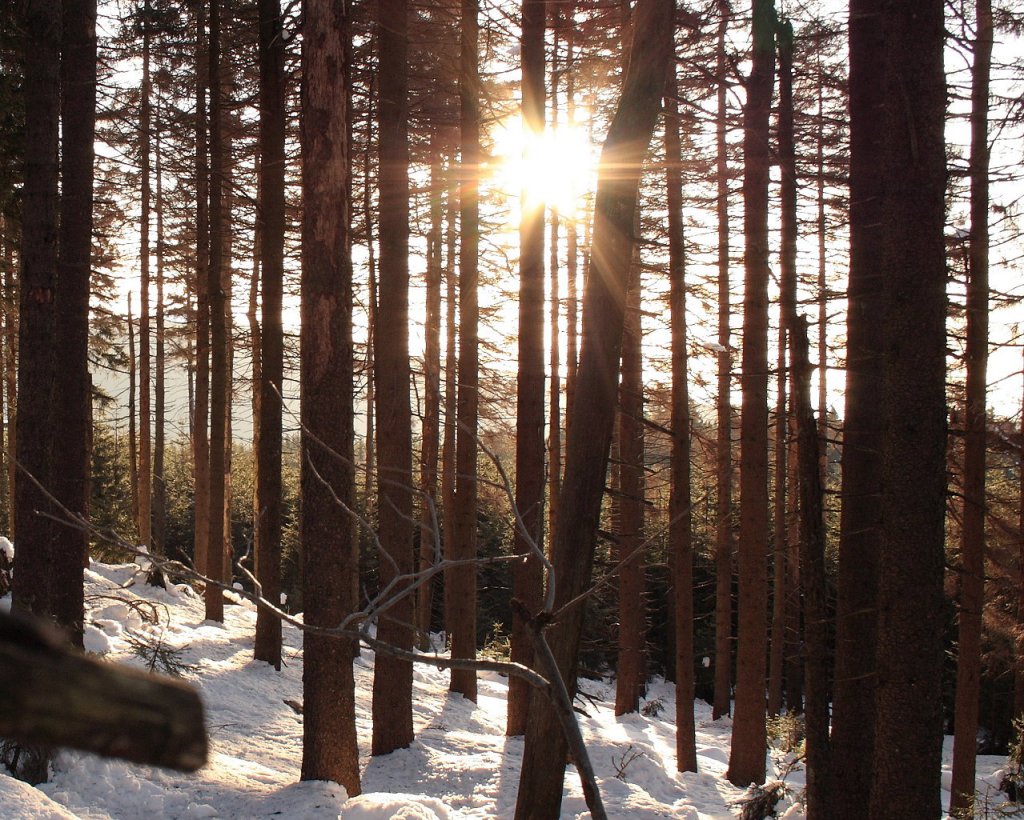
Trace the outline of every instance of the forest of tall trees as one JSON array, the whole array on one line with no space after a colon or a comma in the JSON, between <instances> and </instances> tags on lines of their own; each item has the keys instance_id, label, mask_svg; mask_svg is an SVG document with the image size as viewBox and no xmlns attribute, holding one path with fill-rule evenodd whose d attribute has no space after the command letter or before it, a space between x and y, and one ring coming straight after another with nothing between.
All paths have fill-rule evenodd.
<instances>
[{"instance_id":1,"label":"forest of tall trees","mask_svg":"<svg viewBox=\"0 0 1024 820\"><path fill-rule=\"evenodd\" d=\"M1024 3L852 0L730 2L486 0L258 0L20 0L0 6L0 526L16 544L13 565L0 549L0 588L16 612L53 621L81 648L86 621L82 582L91 562L149 557L149 584L189 583L204 600L206 620L221 623L236 591L257 603L251 658L282 672L282 620L304 628L301 777L362 789L354 669L363 647L374 650L371 756L386 755L415 742L415 664L450 668L450 695L476 703L481 671L509 675L506 734L522 743L516 818L558 818L568 763L575 765L592 817L607 816L573 709L581 679L614 677L616 716L638 713L650 679L674 683L678 772L698 771L694 698L732 726L727 779L737 787L765 784L769 735L785 720L801 738L809 819L940 817L943 735L954 734L949 813L973 817L978 753L1013 754L1024 789L1024 399L1021 389L1021 172ZM23 757L0 754L9 769L32 779Z\"/></svg>"}]
</instances>

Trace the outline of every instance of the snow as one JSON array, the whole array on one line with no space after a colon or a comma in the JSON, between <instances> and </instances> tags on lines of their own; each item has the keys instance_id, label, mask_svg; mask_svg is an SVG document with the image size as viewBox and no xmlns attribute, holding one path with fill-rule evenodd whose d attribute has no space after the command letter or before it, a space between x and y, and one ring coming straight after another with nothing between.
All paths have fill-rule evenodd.
<instances>
[{"instance_id":1,"label":"snow","mask_svg":"<svg viewBox=\"0 0 1024 820\"><path fill-rule=\"evenodd\" d=\"M377 758L368 757L373 654L365 649L356 661L357 727L362 755L362 796L349 798L342 786L323 782L300 782L302 716L286 703L302 701L301 632L285 625L282 672L252 660L255 610L232 593L223 624L204 621L203 601L182 585L167 591L144 585L138 564L108 565L93 563L86 574L87 649L117 662L144 665L131 646L145 640L172 649L183 668L183 677L200 688L206 705L211 751L209 764L195 774L185 774L67 751L57 754L52 781L35 789L0 774L0 815L9 819L152 820L156 818L286 818L300 820L341 817L347 820L450 820L513 816L524 741L504 736L508 680L492 673L481 674L477 705L448 692L448 673L420 664L413 679L416 739L410 748ZM708 705L695 703L699 773L676 772L674 688L660 679L650 683L646 702L661 701L658 715L613 716L614 682L585 680L580 684L589 696L581 724L609 816L642 819L671 817L701 820L734 816L743 792L725 780L732 726L728 717L713 721ZM787 774L786 757L773 751L768 776L786 780L787 794L778 808L779 815L794 820L804 817L798 799L805 783L799 766ZM567 769L561 819L588 817L575 768ZM994 803L1003 758L979 758L979 791ZM948 801L949 742L944 757L944 798Z\"/></svg>"}]
</instances>

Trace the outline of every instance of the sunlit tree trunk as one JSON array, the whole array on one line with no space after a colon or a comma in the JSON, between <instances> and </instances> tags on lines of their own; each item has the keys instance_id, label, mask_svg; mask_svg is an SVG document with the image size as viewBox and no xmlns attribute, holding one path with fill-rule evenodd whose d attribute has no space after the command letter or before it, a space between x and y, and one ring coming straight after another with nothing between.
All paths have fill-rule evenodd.
<instances>
[{"instance_id":1,"label":"sunlit tree trunk","mask_svg":"<svg viewBox=\"0 0 1024 820\"><path fill-rule=\"evenodd\" d=\"M327 0L305 0L302 47L302 190L304 207L302 220L301 333L301 521L305 623L335 628L355 607L353 578L358 575L358 553L353 520L341 504L352 506L355 497L352 316L352 282L345 277L350 269L340 257L348 247L346 233L349 229L344 171L350 160L347 140L347 95L339 74L349 30L344 6ZM359 762L356 734L352 642L331 636L307 634L304 639L302 780L336 780L352 796L360 793Z\"/></svg>"},{"instance_id":2,"label":"sunlit tree trunk","mask_svg":"<svg viewBox=\"0 0 1024 820\"><path fill-rule=\"evenodd\" d=\"M966 426L964 448L964 500L961 549L961 565L955 726L950 813L966 812L974 809L977 740L982 648L982 622L985 586L986 445L987 429L986 399L989 317L989 286L988 177L989 171L988 120L993 24L990 0L978 0L976 7L976 32L972 78L971 146L970 169L971 193L970 197L971 223L967 300L966 377Z\"/></svg>"},{"instance_id":3,"label":"sunlit tree trunk","mask_svg":"<svg viewBox=\"0 0 1024 820\"><path fill-rule=\"evenodd\" d=\"M662 0L639 0L634 16L633 55L624 79L622 95L603 147L595 209L591 269L587 282L583 312L584 338L579 367L573 418L568 425L566 461L557 527L552 539L553 578L556 610L581 594L590 582L600 511L617 400L617 381L624 322L624 306L634 242L634 221L642 166L659 112L672 50L672 3ZM550 731L556 720L544 695L535 692L531 701L516 810L516 818L556 818L561 800L567 746L563 737ZM559 672L573 690L584 607L578 603L557 616L557 624L546 633Z\"/></svg>"},{"instance_id":4,"label":"sunlit tree trunk","mask_svg":"<svg viewBox=\"0 0 1024 820\"><path fill-rule=\"evenodd\" d=\"M152 544L152 392L150 320L151 256L150 240L152 201L151 164L152 95L150 41L150 3L146 0L142 9L142 80L139 125L139 149L141 188L140 249L140 285L138 360L138 517L137 526L139 543L149 548Z\"/></svg>"},{"instance_id":5,"label":"sunlit tree trunk","mask_svg":"<svg viewBox=\"0 0 1024 820\"><path fill-rule=\"evenodd\" d=\"M158 121L154 137L156 186L154 204L156 223L156 298L155 327L154 422L152 528L153 551L159 555L166 555L167 496L165 474L166 424L166 338L164 298L165 294L165 257L163 183L162 177L163 167L160 125ZM161 116L158 107L157 120Z\"/></svg>"},{"instance_id":6,"label":"sunlit tree trunk","mask_svg":"<svg viewBox=\"0 0 1024 820\"><path fill-rule=\"evenodd\" d=\"M379 36L379 237L380 241L379 298L376 319L379 332L375 336L374 371L377 417L377 453L379 461L378 516L381 548L387 555L380 558L380 582L385 585L400 576L410 574L414 569L409 337L409 156L408 133L408 0L381 0ZM372 710L373 722L372 753L379 756L408 746L413 740L412 705L412 665L407 661L378 655L375 661ZM414 606L411 596L404 596L378 623L377 638L402 649L412 650Z\"/></svg>"},{"instance_id":7,"label":"sunlit tree trunk","mask_svg":"<svg viewBox=\"0 0 1024 820\"><path fill-rule=\"evenodd\" d=\"M127 298L127 313L126 318L128 341L128 432L129 466L129 480L131 487L131 504L133 516L133 525L137 531L139 502L138 487L138 475L139 467L138 462L137 409L137 363L135 329L135 324L132 309L132 294L129 290Z\"/></svg>"},{"instance_id":8,"label":"sunlit tree trunk","mask_svg":"<svg viewBox=\"0 0 1024 820\"><path fill-rule=\"evenodd\" d=\"M728 113L726 73L728 69L726 50L726 37L731 11L728 0L720 0L716 55L717 91L716 149L718 285L718 359L716 412L717 424L716 461L716 516L715 561L716 588L715 605L715 676L712 714L715 719L731 712L731 699L733 532L732 507L732 436L730 324L730 255L728 146L726 138Z\"/></svg>"},{"instance_id":9,"label":"sunlit tree trunk","mask_svg":"<svg viewBox=\"0 0 1024 820\"><path fill-rule=\"evenodd\" d=\"M692 500L691 495L691 421L688 381L688 366L686 302L686 253L683 221L682 158L676 72L671 70L665 95L666 105L665 143L669 241L670 308L672 328L672 450L671 457L672 483L669 508L669 523L674 589L676 704L676 762L678 771L697 771L697 760L694 715L694 637Z\"/></svg>"},{"instance_id":10,"label":"sunlit tree trunk","mask_svg":"<svg viewBox=\"0 0 1024 820\"><path fill-rule=\"evenodd\" d=\"M206 620L223 621L223 591L219 585L227 580L224 575L225 536L223 511L226 495L225 433L228 409L226 301L223 283L225 218L224 193L225 148L223 137L224 122L221 75L221 13L220 0L210 0L208 71L210 97L209 264L207 283L210 316L209 469L208 559L205 573L211 581L205 590Z\"/></svg>"},{"instance_id":11,"label":"sunlit tree trunk","mask_svg":"<svg viewBox=\"0 0 1024 820\"><path fill-rule=\"evenodd\" d=\"M259 265L262 302L259 329L259 364L256 469L256 576L261 586L263 596L275 605L279 604L281 588L280 572L282 516L282 430L283 340L282 307L284 266L285 210L285 128L284 45L279 0L259 0L260 113L259 200ZM279 619L262 607L257 613L254 656L281 669L281 628Z\"/></svg>"},{"instance_id":12,"label":"sunlit tree trunk","mask_svg":"<svg viewBox=\"0 0 1024 820\"><path fill-rule=\"evenodd\" d=\"M522 195L523 207L520 228L520 279L519 302L516 440L516 504L530 538L517 530L514 549L518 553L529 553L529 539L539 546L543 544L544 453L544 264L543 259L544 211L542 203L528 203L525 190ZM522 114L527 144L543 131L545 118L544 53L545 0L524 0L521 58L523 76L522 91ZM541 563L536 556L515 565L513 592L532 612L540 608L543 582ZM507 734L516 735L525 733L530 699L530 687L523 680L510 681ZM534 654L528 628L517 615L513 617L512 661L532 666Z\"/></svg>"},{"instance_id":13,"label":"sunlit tree trunk","mask_svg":"<svg viewBox=\"0 0 1024 820\"><path fill-rule=\"evenodd\" d=\"M768 233L769 119L774 76L776 15L773 0L755 0L753 12L753 53L744 114L744 192L745 276L743 326L740 492L739 575L739 625L737 655L737 683L734 720L728 779L737 786L764 782L766 742L764 685L766 668L767 612L768 491L767 434Z\"/></svg>"}]
</instances>

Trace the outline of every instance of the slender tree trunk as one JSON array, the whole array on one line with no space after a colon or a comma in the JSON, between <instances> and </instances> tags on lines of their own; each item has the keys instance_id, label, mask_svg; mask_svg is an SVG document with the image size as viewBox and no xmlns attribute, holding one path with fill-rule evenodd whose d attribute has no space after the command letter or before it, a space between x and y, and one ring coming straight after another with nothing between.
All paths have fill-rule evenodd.
<instances>
[{"instance_id":1,"label":"slender tree trunk","mask_svg":"<svg viewBox=\"0 0 1024 820\"><path fill-rule=\"evenodd\" d=\"M642 280L638 243L634 248L629 288L627 292L618 415L619 513L616 529L619 541L619 560L623 562L618 575L619 617L615 714L620 715L637 711L644 679L644 653L646 642L646 614L644 605L645 563L643 554L644 534L644 467L642 337L641 308ZM638 207L635 229L638 236L640 223Z\"/></svg>"},{"instance_id":2,"label":"slender tree trunk","mask_svg":"<svg viewBox=\"0 0 1024 820\"><path fill-rule=\"evenodd\" d=\"M220 40L221 34L221 0L210 0L208 75L210 95L209 267L207 279L210 318L209 469L208 560L205 573L213 582L207 585L205 597L207 620L223 621L223 591L218 585L228 580L224 574L225 534L223 513L226 494L226 463L225 459L228 380L226 301L223 283L225 214L224 199L225 145L223 135L224 122Z\"/></svg>"},{"instance_id":3,"label":"slender tree trunk","mask_svg":"<svg viewBox=\"0 0 1024 820\"><path fill-rule=\"evenodd\" d=\"M529 553L529 540L543 547L544 455L544 318L543 205L530 206L523 191L523 208L520 226L520 270L516 434L516 505L528 532L516 531L514 549L518 553ZM543 131L545 118L544 53L545 0L524 0L521 57L523 75L522 92L522 116L528 140ZM513 596L524 603L530 612L538 611L542 599L543 573L539 558L532 556L514 566ZM521 680L510 681L507 735L525 734L531 697L530 686ZM511 639L511 660L533 666L534 654L529 627L514 615Z\"/></svg>"},{"instance_id":4,"label":"slender tree trunk","mask_svg":"<svg viewBox=\"0 0 1024 820\"><path fill-rule=\"evenodd\" d=\"M13 238L9 236L5 249L5 266L3 282L5 302L4 319L5 344L4 349L4 377L6 397L6 451L8 455L6 479L8 498L9 525L8 531L13 542L16 538L16 486L17 464L16 459L17 421L17 370L16 365L18 353L19 324L18 317L18 299L19 291L14 275L14 267Z\"/></svg>"},{"instance_id":5,"label":"slender tree trunk","mask_svg":"<svg viewBox=\"0 0 1024 820\"><path fill-rule=\"evenodd\" d=\"M205 575L210 563L210 445L208 428L210 393L210 299L209 286L210 250L209 186L207 97L209 52L206 33L206 4L200 0L198 11L196 51L196 91L197 95L196 138L197 173L196 262L196 305L195 390L192 438L194 469L195 528L194 533L194 559L197 570Z\"/></svg>"},{"instance_id":6,"label":"slender tree trunk","mask_svg":"<svg viewBox=\"0 0 1024 820\"><path fill-rule=\"evenodd\" d=\"M980 692L982 625L985 585L986 444L987 430L986 398L989 318L988 145L988 115L993 27L991 0L980 0L976 5L976 34L972 75L971 151L970 164L971 186L971 227L967 302L966 381L966 429L964 451L964 506L962 527L959 630L954 743L950 813L974 811L978 719Z\"/></svg>"},{"instance_id":7,"label":"slender tree trunk","mask_svg":"<svg viewBox=\"0 0 1024 820\"><path fill-rule=\"evenodd\" d=\"M619 104L604 145L596 199L591 263L594 267L587 281L584 308L584 340L579 367L573 418L568 425L566 461L557 527L552 543L554 607L562 607L584 592L589 584L616 406L617 383L624 323L624 306L634 242L634 220L643 162L659 112L672 50L672 4L666 0L639 0L635 14L632 53ZM537 692L531 700L516 811L516 818L552 818L559 814L567 746L563 737L550 732L555 720L551 705ZM557 623L547 633L554 660L571 692L575 687L575 669L584 609L578 602L557 616ZM615 168L614 177L606 169Z\"/></svg>"},{"instance_id":8,"label":"slender tree trunk","mask_svg":"<svg viewBox=\"0 0 1024 820\"><path fill-rule=\"evenodd\" d=\"M817 241L818 258L817 282L818 300L818 418L819 455L823 489L828 490L828 459L829 409L827 403L828 368L827 363L828 346L827 341L828 304L827 269L827 225L826 212L824 146L825 140L824 82L819 81L817 90L816 147ZM819 75L823 72L820 53L817 58Z\"/></svg>"},{"instance_id":9,"label":"slender tree trunk","mask_svg":"<svg viewBox=\"0 0 1024 820\"><path fill-rule=\"evenodd\" d=\"M383 586L414 569L409 342L408 338L409 256L408 38L407 30L408 0L381 0L379 38L379 127L380 267L378 327L388 330L375 336L375 377L378 420L377 437L379 463L378 512L381 549L381 582ZM407 746L413 741L412 704L412 665L407 661L377 655L374 672L372 753L379 756ZM413 649L413 599L407 595L378 620L378 639L403 649Z\"/></svg>"},{"instance_id":10,"label":"slender tree trunk","mask_svg":"<svg viewBox=\"0 0 1024 820\"><path fill-rule=\"evenodd\" d=\"M805 713L807 769L807 816L813 820L827 820L835 816L831 810L832 780L829 740L829 699L825 555L825 538L818 436L811 400L809 349L806 319L791 314L790 331L795 404L798 432L801 573L804 608L806 658Z\"/></svg>"},{"instance_id":11,"label":"slender tree trunk","mask_svg":"<svg viewBox=\"0 0 1024 820\"><path fill-rule=\"evenodd\" d=\"M442 544L445 556L450 554L451 544L455 536L455 463L457 422L457 302L456 241L459 204L458 176L450 171L446 220L447 225L446 240L447 249L445 275L446 288L445 301L445 373L441 484L443 531ZM447 623L447 600L448 592L445 588L445 620ZM510 700L512 682L510 681Z\"/></svg>"},{"instance_id":12,"label":"slender tree trunk","mask_svg":"<svg viewBox=\"0 0 1024 820\"><path fill-rule=\"evenodd\" d=\"M712 714L715 719L731 712L731 697L733 534L732 499L732 436L730 322L730 236L728 202L729 194L728 144L726 139L728 114L726 74L728 67L726 52L726 38L731 11L728 0L720 0L718 34L716 51L717 99L716 157L718 256L718 337L716 483L717 488L715 558L716 591L715 604L715 676Z\"/></svg>"},{"instance_id":13,"label":"slender tree trunk","mask_svg":"<svg viewBox=\"0 0 1024 820\"><path fill-rule=\"evenodd\" d=\"M152 201L151 164L152 94L150 44L150 3L145 0L142 11L143 51L141 101L139 124L139 141L141 188L140 253L140 293L138 354L139 398L138 409L139 413L138 520L138 542L148 548L152 546L152 393L150 323L151 255L150 241Z\"/></svg>"},{"instance_id":14,"label":"slender tree trunk","mask_svg":"<svg viewBox=\"0 0 1024 820\"><path fill-rule=\"evenodd\" d=\"M371 509L374 503L376 472L376 436L375 432L376 404L375 355L377 319L377 262L374 235L374 226L371 185L372 180L370 152L368 148L364 152L363 179L364 183L363 196L367 254L367 339L365 368L367 381L365 443L365 478L364 490L367 509ZM373 97L371 80L370 102L367 118L367 147L372 143Z\"/></svg>"},{"instance_id":15,"label":"slender tree trunk","mask_svg":"<svg viewBox=\"0 0 1024 820\"><path fill-rule=\"evenodd\" d=\"M221 284L224 300L224 402L225 406L224 425L224 494L222 510L224 547L222 555L223 579L230 588L233 578L234 557L231 526L233 454L233 436L232 413L233 409L234 357L233 275L232 262L234 230L233 219L234 189L234 121L230 115L224 115L222 191L223 225L222 231L223 255L221 263ZM221 76L222 104L230 103L231 83L227 77ZM225 60L221 70L230 69L230 64Z\"/></svg>"},{"instance_id":16,"label":"slender tree trunk","mask_svg":"<svg viewBox=\"0 0 1024 820\"><path fill-rule=\"evenodd\" d=\"M767 605L768 497L767 430L768 234L769 120L774 74L776 16L773 0L755 0L753 14L753 41L752 72L747 83L747 98L744 114L744 193L745 273L743 335L740 491L741 495L739 551L739 619L736 703L728 779L737 786L764 782L766 742L765 717L765 694Z\"/></svg>"},{"instance_id":17,"label":"slender tree trunk","mask_svg":"<svg viewBox=\"0 0 1024 820\"><path fill-rule=\"evenodd\" d=\"M1018 459L1018 501L1019 507L1018 528L1019 538L1018 551L1017 618L1018 630L1016 644L1016 660L1014 680L1014 695L1013 716L1016 720L1024 717L1024 447L1022 447ZM1022 390L1022 416L1019 434L1024 442L1024 390Z\"/></svg>"},{"instance_id":18,"label":"slender tree trunk","mask_svg":"<svg viewBox=\"0 0 1024 820\"><path fill-rule=\"evenodd\" d=\"M155 332L154 419L152 530L153 553L166 556L166 535L167 501L165 475L166 421L166 345L164 295L165 297L165 261L164 220L161 143L161 134L158 122L154 138L156 187L154 205L156 224L156 297ZM158 106L157 113L158 121L160 114Z\"/></svg>"},{"instance_id":19,"label":"slender tree trunk","mask_svg":"<svg viewBox=\"0 0 1024 820\"><path fill-rule=\"evenodd\" d=\"M436 563L435 546L439 541L438 494L438 460L440 441L440 357L442 237L443 219L443 193L447 186L442 165L439 125L434 125L431 137L431 190L426 279L424 370L424 407L421 430L420 490L421 494L419 570L423 571ZM417 599L416 625L422 649L428 648L433 595L433 583L428 581L420 587Z\"/></svg>"},{"instance_id":20,"label":"slender tree trunk","mask_svg":"<svg viewBox=\"0 0 1024 820\"><path fill-rule=\"evenodd\" d=\"M358 573L358 551L351 517L338 501L351 507L355 497L352 317L352 282L345 277L350 269L339 256L348 246L345 234L349 229L344 171L350 160L347 142L347 93L337 74L345 59L345 41L350 35L344 6L327 0L307 0L304 7L302 53L302 189L304 205L302 229L301 441L301 519L305 623L334 628L356 608L353 579ZM303 697L304 701L302 780L333 780L343 785L350 796L360 794L359 763L356 733L352 642L332 636L307 634L304 639Z\"/></svg>"},{"instance_id":21,"label":"slender tree trunk","mask_svg":"<svg viewBox=\"0 0 1024 820\"><path fill-rule=\"evenodd\" d=\"M548 533L553 532L557 513L557 498L560 491L562 460L561 413L561 338L559 325L561 300L559 277L559 237L560 219L557 205L553 203L549 207L550 215L549 264L548 277L550 285L549 304L549 333L550 337L549 360L550 383L549 390L548 429L548 479L547 483L548 517ZM551 82L551 131L557 133L559 112L558 103L558 80L560 73L558 55L560 32L560 12L556 4L551 11L553 35Z\"/></svg>"},{"instance_id":22,"label":"slender tree trunk","mask_svg":"<svg viewBox=\"0 0 1024 820\"><path fill-rule=\"evenodd\" d=\"M575 210L566 221L566 260L567 282L566 321L566 368L565 409L566 425L572 413L572 408L578 364L578 344L579 340L578 319L579 308L578 301L578 246L577 215ZM567 121L571 127L575 125L575 68L574 61L575 27L574 23L565 26L566 34L566 56L565 69L567 73L566 96ZM566 5L564 13L569 21L574 21L575 0L571 0Z\"/></svg>"},{"instance_id":23,"label":"slender tree trunk","mask_svg":"<svg viewBox=\"0 0 1024 820\"><path fill-rule=\"evenodd\" d=\"M883 62L888 70L883 83L886 138L880 162L885 184L882 213L882 273L884 281L885 361L881 407L885 409L881 478L883 531L879 565L875 760L871 800L872 817L939 817L942 735L943 581L946 474L945 334L946 280L943 232L946 171L943 133L946 89L943 70L944 4L936 0L917 0L885 6L882 22L885 39ZM902 767L897 761L915 760L913 768Z\"/></svg>"},{"instance_id":24,"label":"slender tree trunk","mask_svg":"<svg viewBox=\"0 0 1024 820\"><path fill-rule=\"evenodd\" d=\"M129 479L131 486L132 518L136 531L139 522L138 447L136 402L137 392L137 360L134 317L133 319L131 293L129 291L127 309L128 359L129 393L128 400L128 436L129 458Z\"/></svg>"},{"instance_id":25,"label":"slender tree trunk","mask_svg":"<svg viewBox=\"0 0 1024 820\"><path fill-rule=\"evenodd\" d=\"M280 574L282 515L282 431L283 341L282 307L284 267L285 209L285 89L284 66L285 53L279 0L259 0L260 110L260 148L259 167L260 183L259 262L261 294L257 435L257 499L256 574L264 597L276 605L280 601L281 583ZM281 670L281 625L276 616L261 607L257 613L254 656Z\"/></svg>"},{"instance_id":26,"label":"slender tree trunk","mask_svg":"<svg viewBox=\"0 0 1024 820\"><path fill-rule=\"evenodd\" d=\"M56 392L53 492L64 507L72 513L88 519L91 424L91 386L88 362L90 280L91 276L93 177L96 85L96 0L67 0L63 6L62 97L62 125L60 249L57 299L61 387ZM60 525L54 532L52 573L54 617L67 629L76 645L81 645L83 625L83 567L88 563L88 538L84 530Z\"/></svg>"},{"instance_id":27,"label":"slender tree trunk","mask_svg":"<svg viewBox=\"0 0 1024 820\"><path fill-rule=\"evenodd\" d=\"M676 759L678 771L697 771L694 713L695 682L694 677L694 637L692 500L691 495L691 421L688 382L688 349L686 307L686 254L683 220L682 160L676 71L671 70L667 86L665 140L669 241L670 305L672 329L672 483L669 506L671 555L673 561L676 709Z\"/></svg>"},{"instance_id":28,"label":"slender tree trunk","mask_svg":"<svg viewBox=\"0 0 1024 820\"><path fill-rule=\"evenodd\" d=\"M786 518L787 452L788 444L786 402L786 324L784 316L780 316L778 335L778 351L776 376L775 435L773 444L775 472L773 514L772 611L770 631L770 644L767 709L769 715L778 716L782 710L784 674L788 592L787 587L788 569L787 564L788 554Z\"/></svg>"}]
</instances>

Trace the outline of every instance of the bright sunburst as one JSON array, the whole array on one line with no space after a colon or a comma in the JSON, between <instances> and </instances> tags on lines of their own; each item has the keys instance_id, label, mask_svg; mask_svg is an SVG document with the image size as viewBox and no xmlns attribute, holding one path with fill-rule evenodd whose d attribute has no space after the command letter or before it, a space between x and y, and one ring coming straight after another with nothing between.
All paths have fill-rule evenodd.
<instances>
[{"instance_id":1,"label":"bright sunburst","mask_svg":"<svg viewBox=\"0 0 1024 820\"><path fill-rule=\"evenodd\" d=\"M555 208L565 217L573 217L581 204L581 199L595 184L598 155L597 149L590 143L586 131L573 124L563 124L557 129L548 128L539 135L528 134L522 125L521 117L515 116L503 122L495 136L496 181L500 189L513 201L525 196L524 204L528 209L546 206Z\"/></svg>"}]
</instances>

